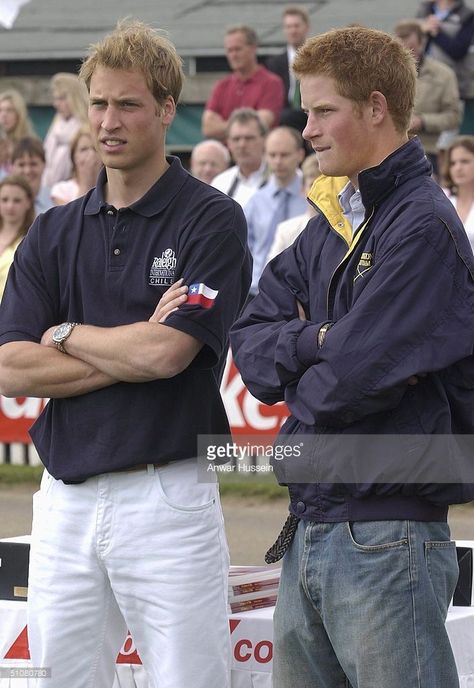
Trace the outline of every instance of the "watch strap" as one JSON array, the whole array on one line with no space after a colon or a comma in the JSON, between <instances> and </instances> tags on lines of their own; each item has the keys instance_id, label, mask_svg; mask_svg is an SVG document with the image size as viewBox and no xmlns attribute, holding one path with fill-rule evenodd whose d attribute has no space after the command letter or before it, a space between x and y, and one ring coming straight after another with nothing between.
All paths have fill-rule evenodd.
<instances>
[{"instance_id":1,"label":"watch strap","mask_svg":"<svg viewBox=\"0 0 474 688\"><path fill-rule=\"evenodd\" d=\"M65 324L69 325L69 330L65 336L59 341L55 341L55 344L58 350L62 353L67 354L67 352L64 346L64 342L68 339L75 327L81 323L73 322L68 322Z\"/></svg>"},{"instance_id":2,"label":"watch strap","mask_svg":"<svg viewBox=\"0 0 474 688\"><path fill-rule=\"evenodd\" d=\"M322 348L323 345L325 340L326 335L329 329L332 327L333 323L332 322L328 322L324 324L323 324L319 330L317 337L318 348Z\"/></svg>"}]
</instances>

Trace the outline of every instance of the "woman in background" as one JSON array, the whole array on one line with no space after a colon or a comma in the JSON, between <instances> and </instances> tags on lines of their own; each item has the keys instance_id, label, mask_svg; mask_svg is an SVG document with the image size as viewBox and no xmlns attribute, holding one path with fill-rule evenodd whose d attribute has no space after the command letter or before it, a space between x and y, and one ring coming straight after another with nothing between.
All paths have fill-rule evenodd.
<instances>
[{"instance_id":1,"label":"woman in background","mask_svg":"<svg viewBox=\"0 0 474 688\"><path fill-rule=\"evenodd\" d=\"M71 157L73 172L72 177L68 180L57 182L51 190L51 195L53 202L57 205L61 205L69 202L83 195L93 187L95 186L98 173L102 163L94 147L88 125L83 125L76 133L71 144Z\"/></svg>"},{"instance_id":2,"label":"woman in background","mask_svg":"<svg viewBox=\"0 0 474 688\"><path fill-rule=\"evenodd\" d=\"M446 193L455 207L468 235L471 245L474 251L474 136L463 136L455 138L447 150L447 156L445 177Z\"/></svg>"},{"instance_id":3,"label":"woman in background","mask_svg":"<svg viewBox=\"0 0 474 688\"><path fill-rule=\"evenodd\" d=\"M13 88L0 93L0 127L6 136L8 144L8 155L11 159L11 154L15 144L21 139L27 137L37 137L28 114L26 102L21 94Z\"/></svg>"},{"instance_id":4,"label":"woman in background","mask_svg":"<svg viewBox=\"0 0 474 688\"><path fill-rule=\"evenodd\" d=\"M43 186L51 188L55 183L71 178L72 166L70 152L71 141L81 126L87 122L88 97L86 87L75 74L61 72L54 75L51 80L51 87L53 102L56 112L44 141L44 145L46 157L46 166L43 178Z\"/></svg>"},{"instance_id":5,"label":"woman in background","mask_svg":"<svg viewBox=\"0 0 474 688\"><path fill-rule=\"evenodd\" d=\"M27 232L34 219L34 196L31 187L23 177L11 175L3 178L0 182L0 299L2 298L9 269L17 247Z\"/></svg>"}]
</instances>

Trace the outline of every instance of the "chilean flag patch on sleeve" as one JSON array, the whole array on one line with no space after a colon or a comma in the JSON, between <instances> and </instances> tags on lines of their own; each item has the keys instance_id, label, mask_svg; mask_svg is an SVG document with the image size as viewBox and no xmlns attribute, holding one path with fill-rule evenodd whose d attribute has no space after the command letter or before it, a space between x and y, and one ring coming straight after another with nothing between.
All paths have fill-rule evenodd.
<instances>
[{"instance_id":1,"label":"chilean flag patch on sleeve","mask_svg":"<svg viewBox=\"0 0 474 688\"><path fill-rule=\"evenodd\" d=\"M205 308L211 308L214 304L215 299L218 295L218 291L209 288L203 283L189 285L188 296L186 303L192 305L199 305Z\"/></svg>"}]
</instances>

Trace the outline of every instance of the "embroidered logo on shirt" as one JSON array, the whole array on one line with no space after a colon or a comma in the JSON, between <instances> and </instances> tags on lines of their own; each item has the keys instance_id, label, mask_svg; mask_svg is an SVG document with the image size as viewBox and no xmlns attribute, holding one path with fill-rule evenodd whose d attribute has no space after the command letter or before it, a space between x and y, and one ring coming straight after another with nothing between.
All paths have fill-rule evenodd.
<instances>
[{"instance_id":1,"label":"embroidered logo on shirt","mask_svg":"<svg viewBox=\"0 0 474 688\"><path fill-rule=\"evenodd\" d=\"M370 252L363 252L360 259L359 263L357 267L356 275L354 279L354 282L366 272L373 266L373 254Z\"/></svg>"},{"instance_id":2,"label":"embroidered logo on shirt","mask_svg":"<svg viewBox=\"0 0 474 688\"><path fill-rule=\"evenodd\" d=\"M175 270L177 261L175 253L171 247L162 252L161 257L154 257L149 276L149 284L153 286L171 286L175 280Z\"/></svg>"}]
</instances>

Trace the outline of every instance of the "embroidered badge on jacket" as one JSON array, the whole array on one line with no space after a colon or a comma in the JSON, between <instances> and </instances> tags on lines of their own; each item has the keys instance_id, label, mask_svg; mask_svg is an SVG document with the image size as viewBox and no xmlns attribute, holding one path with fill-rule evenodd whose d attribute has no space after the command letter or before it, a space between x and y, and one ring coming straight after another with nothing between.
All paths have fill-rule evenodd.
<instances>
[{"instance_id":1,"label":"embroidered badge on jacket","mask_svg":"<svg viewBox=\"0 0 474 688\"><path fill-rule=\"evenodd\" d=\"M363 252L357 267L356 275L354 279L354 282L366 272L373 266L373 254L370 252Z\"/></svg>"}]
</instances>

